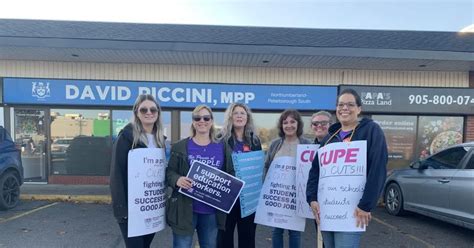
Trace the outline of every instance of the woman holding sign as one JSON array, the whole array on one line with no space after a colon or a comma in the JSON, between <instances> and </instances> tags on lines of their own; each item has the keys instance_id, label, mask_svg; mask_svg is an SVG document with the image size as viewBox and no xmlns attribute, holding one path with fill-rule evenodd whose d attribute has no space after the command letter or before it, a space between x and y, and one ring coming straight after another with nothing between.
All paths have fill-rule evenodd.
<instances>
[{"instance_id":1,"label":"woman holding sign","mask_svg":"<svg viewBox=\"0 0 474 248\"><path fill-rule=\"evenodd\" d=\"M155 233L128 238L128 176L128 155L130 150L137 148L165 148L165 140L161 118L161 110L159 105L152 95L139 95L136 100L133 106L133 117L132 122L125 126L120 132L114 144L112 156L110 180L110 185L114 215L117 220L127 247L149 247L154 237Z\"/></svg>"},{"instance_id":2,"label":"woman holding sign","mask_svg":"<svg viewBox=\"0 0 474 248\"><path fill-rule=\"evenodd\" d=\"M354 216L354 226L349 228L362 231L325 231L322 226L323 241L326 248L341 247L359 247L360 239L363 231L371 219L371 210L375 208L386 178L386 166L388 158L387 147L382 129L370 119L366 118L359 119L362 102L360 97L354 89L344 89L337 98L336 115L339 122L332 125L329 129L329 133L322 141L318 154L313 161L307 184L307 200L313 211L316 220L319 224L322 217L326 220L344 219L352 216L343 215L332 215L321 211L322 200L318 201L318 184L320 196L326 190L330 191L331 197L325 199L324 205L343 205L348 202L344 195L341 199L336 197L349 193L358 193L362 196L354 203L354 210L348 214ZM357 162L357 153L355 147L356 143L364 144L366 154L362 156L367 164L362 167L367 169L361 175L366 182L359 187L347 184L336 187L321 186L320 180L320 174L327 180L327 174L342 174L348 172L340 170L328 172L325 168L323 172L320 168L321 163L325 166L340 160L346 166L351 166L356 173L361 164ZM348 142L347 149L333 150L331 159L331 153L324 153L324 147L335 147L338 142ZM318 157L324 155L322 162ZM350 175L353 179L356 175ZM355 141L366 141L361 143Z\"/></svg>"},{"instance_id":3,"label":"woman holding sign","mask_svg":"<svg viewBox=\"0 0 474 248\"><path fill-rule=\"evenodd\" d=\"M265 161L265 170L268 171L274 159L280 157L292 157L296 160L297 148L298 144L311 144L311 141L302 137L304 124L300 114L297 110L289 109L283 112L280 116L277 126L279 133L279 138L271 142ZM284 229L275 227L272 233L272 248L283 248L283 235ZM301 247L301 233L302 232L288 229L289 235L289 248L296 248ZM294 216L294 218L301 218L303 222L306 220L302 217ZM297 185L289 185L294 187Z\"/></svg>"},{"instance_id":4,"label":"woman holding sign","mask_svg":"<svg viewBox=\"0 0 474 248\"><path fill-rule=\"evenodd\" d=\"M196 160L230 174L234 176L234 171L231 156L231 150L225 143L217 141L215 137L215 131L212 111L207 105L199 105L192 111L192 121L191 130L192 136L179 141L171 147L171 155L166 172L167 185L173 189L171 197L167 203L167 223L171 226L173 233L173 247L184 247L188 248L192 247L192 242L195 229L197 233L200 247L205 248L216 248L217 235L218 229L225 229L226 214L206 204L192 198L179 192L179 189L187 190L193 188L193 180L187 176L191 166Z\"/></svg>"},{"instance_id":5,"label":"woman holding sign","mask_svg":"<svg viewBox=\"0 0 474 248\"><path fill-rule=\"evenodd\" d=\"M261 144L258 136L254 135L255 131L252 114L248 106L242 103L234 103L229 105L225 113L225 120L224 125L218 137L221 140L229 145L234 153L247 152L261 150ZM241 248L255 248L255 237L256 225L254 222L255 213L241 219L241 211L240 202L238 199L227 217L225 230L219 230L218 237L218 247L226 248L230 248L234 247L234 231L236 224L238 229L238 246Z\"/></svg>"}]
</instances>

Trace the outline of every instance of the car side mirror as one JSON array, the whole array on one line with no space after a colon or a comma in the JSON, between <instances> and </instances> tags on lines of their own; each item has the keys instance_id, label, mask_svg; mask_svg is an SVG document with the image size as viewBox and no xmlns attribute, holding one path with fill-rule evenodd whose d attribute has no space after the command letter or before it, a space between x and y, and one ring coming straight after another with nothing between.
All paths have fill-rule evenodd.
<instances>
[{"instance_id":1,"label":"car side mirror","mask_svg":"<svg viewBox=\"0 0 474 248\"><path fill-rule=\"evenodd\" d=\"M422 163L421 161L417 161L415 162L414 162L411 164L410 165L411 168L421 170L427 169L428 167L426 163Z\"/></svg>"}]
</instances>

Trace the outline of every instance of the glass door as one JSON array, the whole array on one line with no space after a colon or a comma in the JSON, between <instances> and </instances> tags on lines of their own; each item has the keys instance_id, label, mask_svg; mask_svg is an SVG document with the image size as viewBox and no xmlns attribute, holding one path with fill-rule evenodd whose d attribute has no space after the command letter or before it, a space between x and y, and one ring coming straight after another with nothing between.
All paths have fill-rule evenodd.
<instances>
[{"instance_id":1,"label":"glass door","mask_svg":"<svg viewBox=\"0 0 474 248\"><path fill-rule=\"evenodd\" d=\"M39 109L20 109L14 108L14 123L15 141L21 145L21 154L24 171L24 178L25 182L47 182L46 159L47 138L45 120L45 110Z\"/></svg>"}]
</instances>

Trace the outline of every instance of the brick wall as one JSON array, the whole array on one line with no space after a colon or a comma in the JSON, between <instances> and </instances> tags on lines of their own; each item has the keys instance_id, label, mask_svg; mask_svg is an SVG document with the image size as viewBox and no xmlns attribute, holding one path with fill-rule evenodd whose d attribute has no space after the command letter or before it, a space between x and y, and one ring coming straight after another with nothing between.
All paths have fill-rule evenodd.
<instances>
[{"instance_id":1,"label":"brick wall","mask_svg":"<svg viewBox=\"0 0 474 248\"><path fill-rule=\"evenodd\" d=\"M466 120L465 133L465 142L474 141L474 116L467 116Z\"/></svg>"}]
</instances>

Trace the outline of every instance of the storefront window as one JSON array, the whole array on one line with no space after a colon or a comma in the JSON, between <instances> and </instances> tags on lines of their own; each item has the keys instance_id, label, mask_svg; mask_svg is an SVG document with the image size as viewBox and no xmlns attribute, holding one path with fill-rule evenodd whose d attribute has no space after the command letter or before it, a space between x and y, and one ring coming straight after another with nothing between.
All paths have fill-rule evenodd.
<instances>
[{"instance_id":1,"label":"storefront window","mask_svg":"<svg viewBox=\"0 0 474 248\"><path fill-rule=\"evenodd\" d=\"M131 120L133 116L133 114L131 110L113 110L112 113L113 120L112 121L112 133L113 139L115 139L119 133L121 129L127 125ZM162 118L164 133L164 135L168 137L168 140L170 140L171 130L171 112L167 111L162 111Z\"/></svg>"},{"instance_id":2,"label":"storefront window","mask_svg":"<svg viewBox=\"0 0 474 248\"><path fill-rule=\"evenodd\" d=\"M21 145L21 157L24 170L24 177L25 181L32 181L37 182L46 180L46 158L45 154L46 142L46 130L44 116L45 118L45 111L40 109L14 109L14 132L15 142Z\"/></svg>"},{"instance_id":3,"label":"storefront window","mask_svg":"<svg viewBox=\"0 0 474 248\"><path fill-rule=\"evenodd\" d=\"M415 116L377 115L373 115L372 118L376 123L378 123L384 132L388 149L388 153L389 159L387 167L389 170L399 168L403 168L408 167L410 163L414 160L414 155L416 140L417 117Z\"/></svg>"},{"instance_id":4,"label":"storefront window","mask_svg":"<svg viewBox=\"0 0 474 248\"><path fill-rule=\"evenodd\" d=\"M89 175L104 176L109 175L110 167L111 148L110 111L106 110L63 109L51 109L51 162L52 174L73 175Z\"/></svg>"},{"instance_id":5,"label":"storefront window","mask_svg":"<svg viewBox=\"0 0 474 248\"><path fill-rule=\"evenodd\" d=\"M422 159L443 149L449 146L462 143L463 137L463 117L453 117L431 116L420 116L418 126L418 143L417 156L415 157Z\"/></svg>"}]
</instances>

